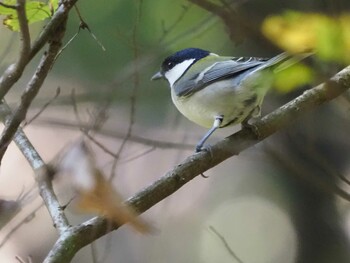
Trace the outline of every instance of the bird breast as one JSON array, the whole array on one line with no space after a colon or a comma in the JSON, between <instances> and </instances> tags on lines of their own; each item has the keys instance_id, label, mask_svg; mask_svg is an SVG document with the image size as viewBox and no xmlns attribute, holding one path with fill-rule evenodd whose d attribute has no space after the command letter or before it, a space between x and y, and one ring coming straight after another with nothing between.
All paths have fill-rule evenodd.
<instances>
[{"instance_id":1,"label":"bird breast","mask_svg":"<svg viewBox=\"0 0 350 263\"><path fill-rule=\"evenodd\" d=\"M234 87L232 79L224 80L213 83L198 91L189 96L180 97L175 94L172 88L172 99L174 104L181 113L190 120L199 125L208 128L212 127L214 121L216 116L223 115L223 122L221 126L232 125L240 123L256 108L260 105L263 97L263 95L259 95L254 89L248 88L241 83L240 85Z\"/></svg>"}]
</instances>

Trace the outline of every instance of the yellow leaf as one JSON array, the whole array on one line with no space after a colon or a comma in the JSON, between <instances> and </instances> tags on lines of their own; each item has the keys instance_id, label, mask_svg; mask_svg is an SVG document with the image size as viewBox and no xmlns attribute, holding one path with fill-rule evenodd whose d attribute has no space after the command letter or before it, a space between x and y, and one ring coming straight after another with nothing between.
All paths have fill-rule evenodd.
<instances>
[{"instance_id":1,"label":"yellow leaf","mask_svg":"<svg viewBox=\"0 0 350 263\"><path fill-rule=\"evenodd\" d=\"M133 208L124 204L122 198L115 189L114 190L110 182L107 181L99 169L95 169L94 173L95 179L95 183L92 189L78 189L78 200L77 207L83 212L90 212L99 214L114 222L119 225L123 224L128 223L137 231L144 234L152 232L152 227L147 223L141 219Z\"/></svg>"},{"instance_id":2,"label":"yellow leaf","mask_svg":"<svg viewBox=\"0 0 350 263\"><path fill-rule=\"evenodd\" d=\"M309 83L312 82L313 78L313 71L308 67L302 64L295 64L283 70L276 73L275 72L274 81L274 85L275 89L279 91L284 93L289 92L301 86Z\"/></svg>"},{"instance_id":3,"label":"yellow leaf","mask_svg":"<svg viewBox=\"0 0 350 263\"><path fill-rule=\"evenodd\" d=\"M350 22L350 14L343 14L337 17L331 17L324 14L314 13L301 13L289 11L281 15L268 17L263 23L262 28L263 34L274 43L283 49L292 53L298 53L308 51L314 51L319 58L323 60L346 63L350 63L350 56L349 52L350 46L350 30L349 26Z\"/></svg>"}]
</instances>

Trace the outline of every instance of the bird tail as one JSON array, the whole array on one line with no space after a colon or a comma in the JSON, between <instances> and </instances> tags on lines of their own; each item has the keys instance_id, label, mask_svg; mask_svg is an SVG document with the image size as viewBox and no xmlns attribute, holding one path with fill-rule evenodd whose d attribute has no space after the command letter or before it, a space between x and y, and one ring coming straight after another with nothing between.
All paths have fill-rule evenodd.
<instances>
[{"instance_id":1,"label":"bird tail","mask_svg":"<svg viewBox=\"0 0 350 263\"><path fill-rule=\"evenodd\" d=\"M277 66L273 68L273 73L277 73L297 63L314 54L315 53L309 52L302 53L296 54L291 54L287 52L284 52L274 57L267 61L266 66L267 67Z\"/></svg>"}]
</instances>

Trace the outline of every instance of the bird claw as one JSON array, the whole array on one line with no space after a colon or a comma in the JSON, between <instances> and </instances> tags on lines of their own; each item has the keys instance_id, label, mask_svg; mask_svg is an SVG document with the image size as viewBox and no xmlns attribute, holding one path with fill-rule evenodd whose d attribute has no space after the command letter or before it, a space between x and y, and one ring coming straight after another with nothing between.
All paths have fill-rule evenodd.
<instances>
[{"instance_id":1,"label":"bird claw","mask_svg":"<svg viewBox=\"0 0 350 263\"><path fill-rule=\"evenodd\" d=\"M195 149L195 153L200 153L198 152L206 151L206 147L204 147L201 145L197 145Z\"/></svg>"},{"instance_id":2,"label":"bird claw","mask_svg":"<svg viewBox=\"0 0 350 263\"><path fill-rule=\"evenodd\" d=\"M211 145L207 145L205 146L201 145L197 145L195 151L195 153L203 152L207 152L209 153L212 158L213 156L212 149Z\"/></svg>"},{"instance_id":3,"label":"bird claw","mask_svg":"<svg viewBox=\"0 0 350 263\"><path fill-rule=\"evenodd\" d=\"M243 122L241 123L242 129L247 129L254 133L257 138L260 138L260 133L256 125L252 124L249 124L248 121L247 122Z\"/></svg>"}]
</instances>

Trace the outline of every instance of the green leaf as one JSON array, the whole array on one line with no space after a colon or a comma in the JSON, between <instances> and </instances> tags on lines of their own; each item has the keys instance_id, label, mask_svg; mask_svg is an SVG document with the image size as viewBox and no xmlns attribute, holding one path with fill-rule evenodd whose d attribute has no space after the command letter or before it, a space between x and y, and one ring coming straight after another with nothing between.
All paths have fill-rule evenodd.
<instances>
[{"instance_id":1,"label":"green leaf","mask_svg":"<svg viewBox=\"0 0 350 263\"><path fill-rule=\"evenodd\" d=\"M0 6L0 15L10 15L17 14L16 10L11 8L7 8L3 6ZM14 6L16 5L16 1L14 0L6 0L2 2L5 4Z\"/></svg>"},{"instance_id":2,"label":"green leaf","mask_svg":"<svg viewBox=\"0 0 350 263\"><path fill-rule=\"evenodd\" d=\"M51 0L46 3L38 1L28 1L26 4L26 13L28 24L30 24L44 20L51 17L58 6L58 0ZM19 24L17 12L13 9L0 6L0 15L4 15L6 16L3 21L3 24L13 31L19 31ZM11 5L15 5L17 1L13 0L8 0L3 3Z\"/></svg>"}]
</instances>

